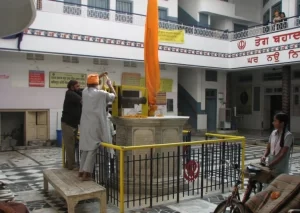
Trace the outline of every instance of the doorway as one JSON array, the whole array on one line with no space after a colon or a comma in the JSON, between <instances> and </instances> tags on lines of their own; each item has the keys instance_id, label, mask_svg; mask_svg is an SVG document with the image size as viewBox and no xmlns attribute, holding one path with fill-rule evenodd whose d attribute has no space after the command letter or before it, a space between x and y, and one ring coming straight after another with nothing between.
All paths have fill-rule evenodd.
<instances>
[{"instance_id":1,"label":"doorway","mask_svg":"<svg viewBox=\"0 0 300 213\"><path fill-rule=\"evenodd\" d=\"M217 122L217 90L215 89L206 89L206 106L205 106L207 117L207 131L210 132L215 132L217 128L216 124Z\"/></svg>"},{"instance_id":2,"label":"doorway","mask_svg":"<svg viewBox=\"0 0 300 213\"><path fill-rule=\"evenodd\" d=\"M270 127L271 127L270 130L272 131L274 130L273 123L273 119L276 114L282 111L282 96L280 95L272 95L270 98Z\"/></svg>"},{"instance_id":3,"label":"doorway","mask_svg":"<svg viewBox=\"0 0 300 213\"><path fill-rule=\"evenodd\" d=\"M29 142L36 142L40 143L49 140L49 110L8 110L2 109L4 110L0 110L0 150L9 150L13 147L18 146L27 146Z\"/></svg>"},{"instance_id":4,"label":"doorway","mask_svg":"<svg viewBox=\"0 0 300 213\"><path fill-rule=\"evenodd\" d=\"M1 138L0 143L1 141L1 146L5 148L7 147L18 146L22 146L24 145L25 131L25 113L23 112L0 112L0 128Z\"/></svg>"}]
</instances>

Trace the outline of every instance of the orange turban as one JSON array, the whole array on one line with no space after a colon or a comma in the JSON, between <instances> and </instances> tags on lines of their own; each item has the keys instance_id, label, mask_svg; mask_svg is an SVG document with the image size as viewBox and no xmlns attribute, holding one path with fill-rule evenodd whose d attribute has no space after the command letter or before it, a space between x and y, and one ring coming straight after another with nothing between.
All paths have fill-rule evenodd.
<instances>
[{"instance_id":1,"label":"orange turban","mask_svg":"<svg viewBox=\"0 0 300 213\"><path fill-rule=\"evenodd\" d=\"M87 80L87 84L92 85L99 85L99 75L95 74L90 74L89 76L88 74Z\"/></svg>"}]
</instances>

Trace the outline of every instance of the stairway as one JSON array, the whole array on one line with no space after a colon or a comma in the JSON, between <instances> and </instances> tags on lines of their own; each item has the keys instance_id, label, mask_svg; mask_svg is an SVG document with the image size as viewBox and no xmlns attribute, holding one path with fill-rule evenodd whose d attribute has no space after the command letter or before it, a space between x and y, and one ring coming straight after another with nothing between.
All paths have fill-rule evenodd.
<instances>
[{"instance_id":1,"label":"stairway","mask_svg":"<svg viewBox=\"0 0 300 213\"><path fill-rule=\"evenodd\" d=\"M188 122L184 127L185 130L189 130L192 131L192 134L198 132L196 131L197 129L197 102L179 83L178 85L178 109L179 113L177 114L184 116L189 116L189 118Z\"/></svg>"}]
</instances>

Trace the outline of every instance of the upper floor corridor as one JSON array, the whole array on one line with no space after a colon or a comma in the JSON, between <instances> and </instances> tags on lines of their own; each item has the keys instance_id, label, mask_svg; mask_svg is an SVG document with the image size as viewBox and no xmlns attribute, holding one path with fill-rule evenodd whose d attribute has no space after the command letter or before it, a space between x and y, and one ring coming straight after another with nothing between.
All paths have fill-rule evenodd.
<instances>
[{"instance_id":1,"label":"upper floor corridor","mask_svg":"<svg viewBox=\"0 0 300 213\"><path fill-rule=\"evenodd\" d=\"M36 0L37 16L34 22L26 32L21 45L21 50L27 52L36 52L63 55L75 55L85 57L96 57L121 60L143 61L143 49L145 16L138 14L130 14L119 11L62 2L55 0ZM161 63L179 66L190 66L229 70L260 66L288 63L294 63L298 61L297 50L300 45L298 41L300 32L298 28L300 22L298 17L293 17L276 25L272 24L265 26L261 26L244 31L233 33L182 25L174 22L160 20L159 28L169 30L184 30L183 42L179 43L173 42L160 42L159 49L159 57ZM16 51L16 41L0 39L0 50ZM278 41L278 36L284 39Z\"/></svg>"}]
</instances>

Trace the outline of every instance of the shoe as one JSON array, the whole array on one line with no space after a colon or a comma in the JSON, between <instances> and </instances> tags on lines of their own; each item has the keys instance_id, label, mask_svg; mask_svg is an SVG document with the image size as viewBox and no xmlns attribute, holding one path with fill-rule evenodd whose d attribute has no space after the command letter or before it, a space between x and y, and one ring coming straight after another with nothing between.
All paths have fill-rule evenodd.
<instances>
[{"instance_id":1,"label":"shoe","mask_svg":"<svg viewBox=\"0 0 300 213\"><path fill-rule=\"evenodd\" d=\"M82 178L84 173L85 172L79 172L78 175L79 178Z\"/></svg>"}]
</instances>

